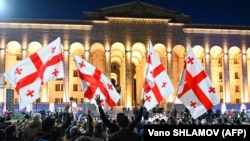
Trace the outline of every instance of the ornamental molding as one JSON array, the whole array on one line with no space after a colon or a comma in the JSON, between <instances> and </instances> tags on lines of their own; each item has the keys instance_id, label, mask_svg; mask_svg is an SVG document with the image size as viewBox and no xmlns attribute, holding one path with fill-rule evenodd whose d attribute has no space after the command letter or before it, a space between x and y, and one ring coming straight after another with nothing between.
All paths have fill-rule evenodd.
<instances>
[{"instance_id":1,"label":"ornamental molding","mask_svg":"<svg viewBox=\"0 0 250 141\"><path fill-rule=\"evenodd\" d=\"M156 19L140 18L135 18L119 17L106 17L106 18L109 22L110 23L115 23L130 24L168 24L171 19Z\"/></svg>"}]
</instances>

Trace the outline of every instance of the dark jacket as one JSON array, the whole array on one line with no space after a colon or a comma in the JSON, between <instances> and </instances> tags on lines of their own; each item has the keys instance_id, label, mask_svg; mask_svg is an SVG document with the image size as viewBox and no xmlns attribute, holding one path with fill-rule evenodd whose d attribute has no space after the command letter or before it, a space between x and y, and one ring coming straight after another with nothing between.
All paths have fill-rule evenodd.
<instances>
[{"instance_id":1,"label":"dark jacket","mask_svg":"<svg viewBox=\"0 0 250 141\"><path fill-rule=\"evenodd\" d=\"M111 134L115 132L119 131L119 128L117 124L116 123L112 123L106 116L102 108L102 107L99 106L99 110L100 116L103 122L108 128L109 130L109 134ZM137 117L132 122L129 126L129 128L132 132L133 131L135 127L136 127L139 122L141 122L143 111L143 107L141 107L139 111L139 113Z\"/></svg>"},{"instance_id":2,"label":"dark jacket","mask_svg":"<svg viewBox=\"0 0 250 141\"><path fill-rule=\"evenodd\" d=\"M129 129L123 129L114 134L113 135L109 140L110 141L141 141L141 137L140 136Z\"/></svg>"},{"instance_id":3,"label":"dark jacket","mask_svg":"<svg viewBox=\"0 0 250 141\"><path fill-rule=\"evenodd\" d=\"M22 141L34 141L36 137L37 134L42 132L42 123L38 121L33 121L27 126L29 127L25 127L22 134Z\"/></svg>"}]
</instances>

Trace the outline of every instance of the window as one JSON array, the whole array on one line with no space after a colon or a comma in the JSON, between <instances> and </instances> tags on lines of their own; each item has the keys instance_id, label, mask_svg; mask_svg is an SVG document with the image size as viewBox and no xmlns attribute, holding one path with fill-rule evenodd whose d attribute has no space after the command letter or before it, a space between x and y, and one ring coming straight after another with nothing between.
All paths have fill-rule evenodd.
<instances>
[{"instance_id":1,"label":"window","mask_svg":"<svg viewBox=\"0 0 250 141\"><path fill-rule=\"evenodd\" d=\"M219 81L222 82L223 80L222 81L223 77L222 72L219 72Z\"/></svg>"},{"instance_id":2,"label":"window","mask_svg":"<svg viewBox=\"0 0 250 141\"><path fill-rule=\"evenodd\" d=\"M219 92L223 92L223 86L221 84L220 86L219 89L220 87Z\"/></svg>"},{"instance_id":3,"label":"window","mask_svg":"<svg viewBox=\"0 0 250 141\"><path fill-rule=\"evenodd\" d=\"M239 86L235 86L235 92L240 92L240 87Z\"/></svg>"},{"instance_id":4,"label":"window","mask_svg":"<svg viewBox=\"0 0 250 141\"><path fill-rule=\"evenodd\" d=\"M55 103L62 103L62 99L60 98L55 98Z\"/></svg>"},{"instance_id":5,"label":"window","mask_svg":"<svg viewBox=\"0 0 250 141\"><path fill-rule=\"evenodd\" d=\"M239 62L238 58L234 58L234 64L239 64Z\"/></svg>"},{"instance_id":6,"label":"window","mask_svg":"<svg viewBox=\"0 0 250 141\"><path fill-rule=\"evenodd\" d=\"M222 67L222 58L218 58L218 67Z\"/></svg>"},{"instance_id":7,"label":"window","mask_svg":"<svg viewBox=\"0 0 250 141\"><path fill-rule=\"evenodd\" d=\"M16 56L16 60L22 60L22 58L21 54L17 54Z\"/></svg>"},{"instance_id":8,"label":"window","mask_svg":"<svg viewBox=\"0 0 250 141\"><path fill-rule=\"evenodd\" d=\"M55 84L55 91L63 91L63 84Z\"/></svg>"},{"instance_id":9,"label":"window","mask_svg":"<svg viewBox=\"0 0 250 141\"><path fill-rule=\"evenodd\" d=\"M239 77L239 73L237 72L235 72L235 79L241 79Z\"/></svg>"},{"instance_id":10,"label":"window","mask_svg":"<svg viewBox=\"0 0 250 141\"><path fill-rule=\"evenodd\" d=\"M77 84L73 84L73 91L78 91L78 85Z\"/></svg>"},{"instance_id":11,"label":"window","mask_svg":"<svg viewBox=\"0 0 250 141\"><path fill-rule=\"evenodd\" d=\"M78 77L78 75L77 70L73 70L73 77Z\"/></svg>"},{"instance_id":12,"label":"window","mask_svg":"<svg viewBox=\"0 0 250 141\"><path fill-rule=\"evenodd\" d=\"M240 99L236 99L236 104L240 104Z\"/></svg>"},{"instance_id":13,"label":"window","mask_svg":"<svg viewBox=\"0 0 250 141\"><path fill-rule=\"evenodd\" d=\"M82 98L80 99L81 103L84 103L84 99Z\"/></svg>"},{"instance_id":14,"label":"window","mask_svg":"<svg viewBox=\"0 0 250 141\"><path fill-rule=\"evenodd\" d=\"M221 103L223 103L223 99L221 97L220 102Z\"/></svg>"}]
</instances>

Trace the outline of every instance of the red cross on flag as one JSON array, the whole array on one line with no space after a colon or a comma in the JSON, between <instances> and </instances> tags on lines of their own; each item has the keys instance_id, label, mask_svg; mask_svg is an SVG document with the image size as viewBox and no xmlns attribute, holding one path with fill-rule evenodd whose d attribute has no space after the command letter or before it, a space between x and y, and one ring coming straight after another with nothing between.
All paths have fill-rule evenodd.
<instances>
[{"instance_id":1,"label":"red cross on flag","mask_svg":"<svg viewBox=\"0 0 250 141\"><path fill-rule=\"evenodd\" d=\"M152 109L154 107L167 97L172 94L174 93L174 88L166 71L164 67L160 61L155 51L151 42L150 40L149 42L147 58L145 74L145 78L143 88L143 97L145 102L144 105L147 109L148 110Z\"/></svg>"},{"instance_id":2,"label":"red cross on flag","mask_svg":"<svg viewBox=\"0 0 250 141\"><path fill-rule=\"evenodd\" d=\"M31 55L25 59L17 63L4 73L4 75L15 89L19 95L19 109L23 109L34 101L39 98L40 89L41 85L49 82L50 81L55 80L59 78L63 78L64 76L63 64L61 48L61 41L59 37L56 40L52 41L49 45L35 53Z\"/></svg>"},{"instance_id":3,"label":"red cross on flag","mask_svg":"<svg viewBox=\"0 0 250 141\"><path fill-rule=\"evenodd\" d=\"M111 82L103 73L91 64L86 61L78 56L74 56L74 58L78 71L78 76L81 80L82 87L84 91L84 97L89 99L91 102L92 103L96 104L95 100L95 96L98 95L100 95L100 97L103 102L103 107L104 111L106 111L116 105L120 98L120 96Z\"/></svg>"},{"instance_id":4,"label":"red cross on flag","mask_svg":"<svg viewBox=\"0 0 250 141\"><path fill-rule=\"evenodd\" d=\"M215 88L200 63L193 52L191 47L190 47L187 54L186 59L185 57L184 67L181 78L179 83L179 87L178 91L177 96L190 112L193 118L195 119L202 115L220 102L219 95L216 93Z\"/></svg>"}]
</instances>

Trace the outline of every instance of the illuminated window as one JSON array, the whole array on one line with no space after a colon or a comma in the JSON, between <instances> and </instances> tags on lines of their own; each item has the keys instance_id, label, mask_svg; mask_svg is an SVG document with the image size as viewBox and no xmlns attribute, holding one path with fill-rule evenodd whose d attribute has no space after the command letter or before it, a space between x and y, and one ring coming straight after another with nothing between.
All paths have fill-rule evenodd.
<instances>
[{"instance_id":1,"label":"illuminated window","mask_svg":"<svg viewBox=\"0 0 250 141\"><path fill-rule=\"evenodd\" d=\"M77 84L73 84L73 91L78 91L78 85Z\"/></svg>"},{"instance_id":2,"label":"illuminated window","mask_svg":"<svg viewBox=\"0 0 250 141\"><path fill-rule=\"evenodd\" d=\"M236 99L236 104L240 104L240 99Z\"/></svg>"},{"instance_id":3,"label":"illuminated window","mask_svg":"<svg viewBox=\"0 0 250 141\"><path fill-rule=\"evenodd\" d=\"M222 67L222 58L218 58L218 67Z\"/></svg>"},{"instance_id":4,"label":"illuminated window","mask_svg":"<svg viewBox=\"0 0 250 141\"><path fill-rule=\"evenodd\" d=\"M222 82L223 77L222 72L219 72L219 81Z\"/></svg>"},{"instance_id":5,"label":"illuminated window","mask_svg":"<svg viewBox=\"0 0 250 141\"><path fill-rule=\"evenodd\" d=\"M16 60L20 60L18 61L22 60L22 58L21 54L17 54L16 56Z\"/></svg>"},{"instance_id":6,"label":"illuminated window","mask_svg":"<svg viewBox=\"0 0 250 141\"><path fill-rule=\"evenodd\" d=\"M80 99L81 103L84 103L84 99L82 98Z\"/></svg>"},{"instance_id":7,"label":"illuminated window","mask_svg":"<svg viewBox=\"0 0 250 141\"><path fill-rule=\"evenodd\" d=\"M219 91L222 92L223 92L223 86L221 84L220 86L219 89L220 87Z\"/></svg>"},{"instance_id":8,"label":"illuminated window","mask_svg":"<svg viewBox=\"0 0 250 141\"><path fill-rule=\"evenodd\" d=\"M235 79L241 79L239 77L239 73L237 72L235 72Z\"/></svg>"},{"instance_id":9,"label":"illuminated window","mask_svg":"<svg viewBox=\"0 0 250 141\"><path fill-rule=\"evenodd\" d=\"M55 91L63 91L63 84L55 84Z\"/></svg>"},{"instance_id":10,"label":"illuminated window","mask_svg":"<svg viewBox=\"0 0 250 141\"><path fill-rule=\"evenodd\" d=\"M239 64L239 62L238 58L234 58L234 64Z\"/></svg>"},{"instance_id":11,"label":"illuminated window","mask_svg":"<svg viewBox=\"0 0 250 141\"><path fill-rule=\"evenodd\" d=\"M62 103L62 98L55 98L55 103Z\"/></svg>"},{"instance_id":12,"label":"illuminated window","mask_svg":"<svg viewBox=\"0 0 250 141\"><path fill-rule=\"evenodd\" d=\"M223 103L223 99L221 97L220 102L221 103Z\"/></svg>"},{"instance_id":13,"label":"illuminated window","mask_svg":"<svg viewBox=\"0 0 250 141\"><path fill-rule=\"evenodd\" d=\"M77 70L73 70L73 77L78 77L78 75Z\"/></svg>"},{"instance_id":14,"label":"illuminated window","mask_svg":"<svg viewBox=\"0 0 250 141\"><path fill-rule=\"evenodd\" d=\"M240 87L239 86L235 86L235 92L240 92Z\"/></svg>"}]
</instances>

